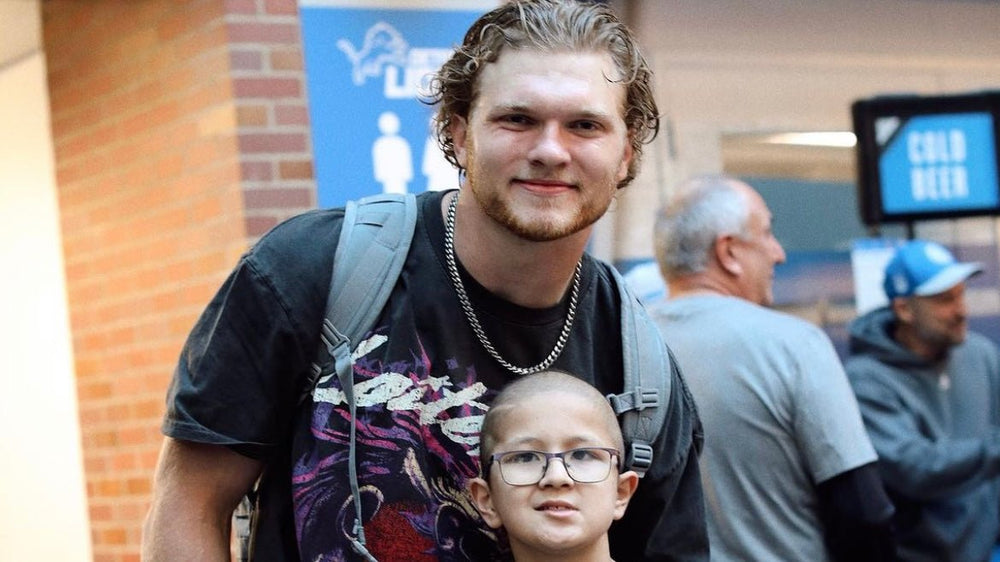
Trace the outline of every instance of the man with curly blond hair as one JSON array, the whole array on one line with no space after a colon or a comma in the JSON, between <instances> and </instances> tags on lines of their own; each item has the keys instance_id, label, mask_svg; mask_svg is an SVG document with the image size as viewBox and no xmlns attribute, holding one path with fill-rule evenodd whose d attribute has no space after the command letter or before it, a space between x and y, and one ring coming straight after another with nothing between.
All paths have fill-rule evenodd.
<instances>
[{"instance_id":1,"label":"man with curly blond hair","mask_svg":"<svg viewBox=\"0 0 1000 562\"><path fill-rule=\"evenodd\" d=\"M640 153L659 128L649 70L630 32L606 5L554 0L524 0L506 3L480 18L434 80L430 103L438 104L437 132L447 158L461 170L459 189L419 195L416 230L402 272L384 309L364 340L354 343L354 417L337 377L320 378L305 404L296 405L318 342L343 209L307 213L279 225L245 255L190 334L169 392L165 442L155 481L155 497L143 536L146 560L228 560L229 515L246 490L260 477L259 518L253 540L254 557L261 560L417 560L482 561L510 559L502 538L477 513L465 485L478 475L478 426L495 394L521 375L553 368L577 374L605 394L623 392L623 349L635 343L621 339L621 301L611 267L584 253L593 225L636 174ZM626 515L609 530L611 554L620 561L704 560L708 550L696 454L701 445L698 415L677 369L663 374L671 388L652 461ZM356 466L360 501L354 501L348 475L351 461ZM347 442L356 430L357 459L350 459Z\"/></svg>"}]
</instances>

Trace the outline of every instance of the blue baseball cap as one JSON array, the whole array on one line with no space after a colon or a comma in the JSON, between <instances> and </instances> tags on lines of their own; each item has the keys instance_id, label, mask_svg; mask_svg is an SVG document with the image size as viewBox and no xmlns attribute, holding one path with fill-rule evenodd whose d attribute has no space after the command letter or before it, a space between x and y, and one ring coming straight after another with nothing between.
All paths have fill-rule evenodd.
<instances>
[{"instance_id":1,"label":"blue baseball cap","mask_svg":"<svg viewBox=\"0 0 1000 562\"><path fill-rule=\"evenodd\" d=\"M968 263L957 262L952 254L943 245L933 242L914 239L898 248L886 267L883 285L886 295L890 301L898 297L923 296L935 295L946 291L983 270L981 264L972 262Z\"/></svg>"}]
</instances>

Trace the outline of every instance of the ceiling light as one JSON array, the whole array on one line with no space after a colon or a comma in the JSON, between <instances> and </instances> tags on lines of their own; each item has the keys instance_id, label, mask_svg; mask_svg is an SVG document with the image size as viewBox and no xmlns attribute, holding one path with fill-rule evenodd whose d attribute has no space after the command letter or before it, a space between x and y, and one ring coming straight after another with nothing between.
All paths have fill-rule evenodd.
<instances>
[{"instance_id":1,"label":"ceiling light","mask_svg":"<svg viewBox=\"0 0 1000 562\"><path fill-rule=\"evenodd\" d=\"M760 141L769 144L848 148L856 146L856 137L852 132L838 131L816 131L814 132L794 132L769 134L762 137Z\"/></svg>"}]
</instances>

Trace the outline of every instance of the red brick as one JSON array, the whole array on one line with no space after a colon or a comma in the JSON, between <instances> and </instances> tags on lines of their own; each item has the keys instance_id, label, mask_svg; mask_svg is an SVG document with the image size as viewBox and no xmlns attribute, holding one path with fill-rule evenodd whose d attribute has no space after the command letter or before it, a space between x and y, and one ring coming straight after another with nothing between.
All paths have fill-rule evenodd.
<instances>
[{"instance_id":1,"label":"red brick","mask_svg":"<svg viewBox=\"0 0 1000 562\"><path fill-rule=\"evenodd\" d=\"M281 179L313 179L313 168L311 160L306 161L298 160L296 161L283 161L279 163L279 175Z\"/></svg>"},{"instance_id":2,"label":"red brick","mask_svg":"<svg viewBox=\"0 0 1000 562\"><path fill-rule=\"evenodd\" d=\"M249 209L260 209L276 207L300 207L310 205L312 198L310 190L304 189L286 189L276 188L274 189L260 189L248 190L245 195L246 200L246 204Z\"/></svg>"},{"instance_id":3,"label":"red brick","mask_svg":"<svg viewBox=\"0 0 1000 562\"><path fill-rule=\"evenodd\" d=\"M247 232L249 236L254 237L261 236L280 222L275 217L269 216L262 216L260 217L247 217L245 220Z\"/></svg>"},{"instance_id":4,"label":"red brick","mask_svg":"<svg viewBox=\"0 0 1000 562\"><path fill-rule=\"evenodd\" d=\"M239 138L239 144L241 151L246 153L283 152L303 152L306 147L306 135L302 133L240 133Z\"/></svg>"},{"instance_id":5,"label":"red brick","mask_svg":"<svg viewBox=\"0 0 1000 562\"><path fill-rule=\"evenodd\" d=\"M263 56L261 52L257 50L243 49L235 49L230 54L230 62L232 69L237 71L242 70L251 70L258 71L263 69Z\"/></svg>"},{"instance_id":6,"label":"red brick","mask_svg":"<svg viewBox=\"0 0 1000 562\"><path fill-rule=\"evenodd\" d=\"M272 171L273 165L271 161L245 161L240 164L241 168L241 173L242 179L246 182L259 182L270 181L274 175Z\"/></svg>"},{"instance_id":7,"label":"red brick","mask_svg":"<svg viewBox=\"0 0 1000 562\"><path fill-rule=\"evenodd\" d=\"M110 505L96 505L96 502L91 502L89 509L89 514L92 521L105 521L111 519L112 509Z\"/></svg>"},{"instance_id":8,"label":"red brick","mask_svg":"<svg viewBox=\"0 0 1000 562\"><path fill-rule=\"evenodd\" d=\"M238 78L233 80L233 86L234 94L240 98L277 98L300 97L302 93L302 82L296 78Z\"/></svg>"},{"instance_id":9,"label":"red brick","mask_svg":"<svg viewBox=\"0 0 1000 562\"><path fill-rule=\"evenodd\" d=\"M261 105L241 105L236 108L237 121L240 126L245 127L260 127L268 125L268 107Z\"/></svg>"},{"instance_id":10,"label":"red brick","mask_svg":"<svg viewBox=\"0 0 1000 562\"><path fill-rule=\"evenodd\" d=\"M269 57L271 69L284 71L289 70L300 71L304 69L304 62L302 53L300 49L276 49L271 52Z\"/></svg>"},{"instance_id":11,"label":"red brick","mask_svg":"<svg viewBox=\"0 0 1000 562\"><path fill-rule=\"evenodd\" d=\"M151 492L151 481L147 478L128 478L125 484L125 489L131 494L137 494L146 495Z\"/></svg>"},{"instance_id":12,"label":"red brick","mask_svg":"<svg viewBox=\"0 0 1000 562\"><path fill-rule=\"evenodd\" d=\"M230 42L237 44L244 43L267 44L297 44L299 40L299 25L295 23L262 23L254 22L248 23L236 22L228 24L228 31Z\"/></svg>"},{"instance_id":13,"label":"red brick","mask_svg":"<svg viewBox=\"0 0 1000 562\"><path fill-rule=\"evenodd\" d=\"M265 12L269 14L290 15L296 15L298 12L298 4L297 0L265 0Z\"/></svg>"},{"instance_id":14,"label":"red brick","mask_svg":"<svg viewBox=\"0 0 1000 562\"><path fill-rule=\"evenodd\" d=\"M229 14L253 14L257 13L257 0L225 0L225 11Z\"/></svg>"},{"instance_id":15,"label":"red brick","mask_svg":"<svg viewBox=\"0 0 1000 562\"><path fill-rule=\"evenodd\" d=\"M125 529L118 527L120 528L105 529L100 531L98 535L100 543L105 543L109 544L122 545L126 543L126 533Z\"/></svg>"},{"instance_id":16,"label":"red brick","mask_svg":"<svg viewBox=\"0 0 1000 562\"><path fill-rule=\"evenodd\" d=\"M277 105L274 107L275 121L277 125L299 125L308 126L310 122L307 106L302 105Z\"/></svg>"}]
</instances>

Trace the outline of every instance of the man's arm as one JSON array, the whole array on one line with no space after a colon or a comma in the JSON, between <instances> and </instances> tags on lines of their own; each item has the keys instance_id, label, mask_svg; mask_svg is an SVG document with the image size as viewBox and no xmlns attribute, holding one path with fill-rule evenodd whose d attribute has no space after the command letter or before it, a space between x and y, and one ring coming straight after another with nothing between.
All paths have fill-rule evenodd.
<instances>
[{"instance_id":1,"label":"man's arm","mask_svg":"<svg viewBox=\"0 0 1000 562\"><path fill-rule=\"evenodd\" d=\"M976 437L950 438L934 440L924 435L916 420L916 415L903 409L893 389L887 388L874 380L862 378L855 372L852 381L866 428L879 455L881 471L888 487L913 499L930 500L952 496L1000 474L1000 430L993 428L988 434Z\"/></svg>"},{"instance_id":2,"label":"man's arm","mask_svg":"<svg viewBox=\"0 0 1000 562\"><path fill-rule=\"evenodd\" d=\"M243 496L251 487L262 469L262 463L234 452L225 446L201 444L166 438L160 456L154 480L154 500L145 522L142 541L142 559L148 562L157 562L173 560L230 561L230 530L233 511Z\"/></svg>"},{"instance_id":3,"label":"man's arm","mask_svg":"<svg viewBox=\"0 0 1000 562\"><path fill-rule=\"evenodd\" d=\"M834 560L841 561L878 562L895 560L895 546L891 523L894 507L884 490L876 463L872 462L837 475L817 485L820 515L824 523L826 543Z\"/></svg>"}]
</instances>

